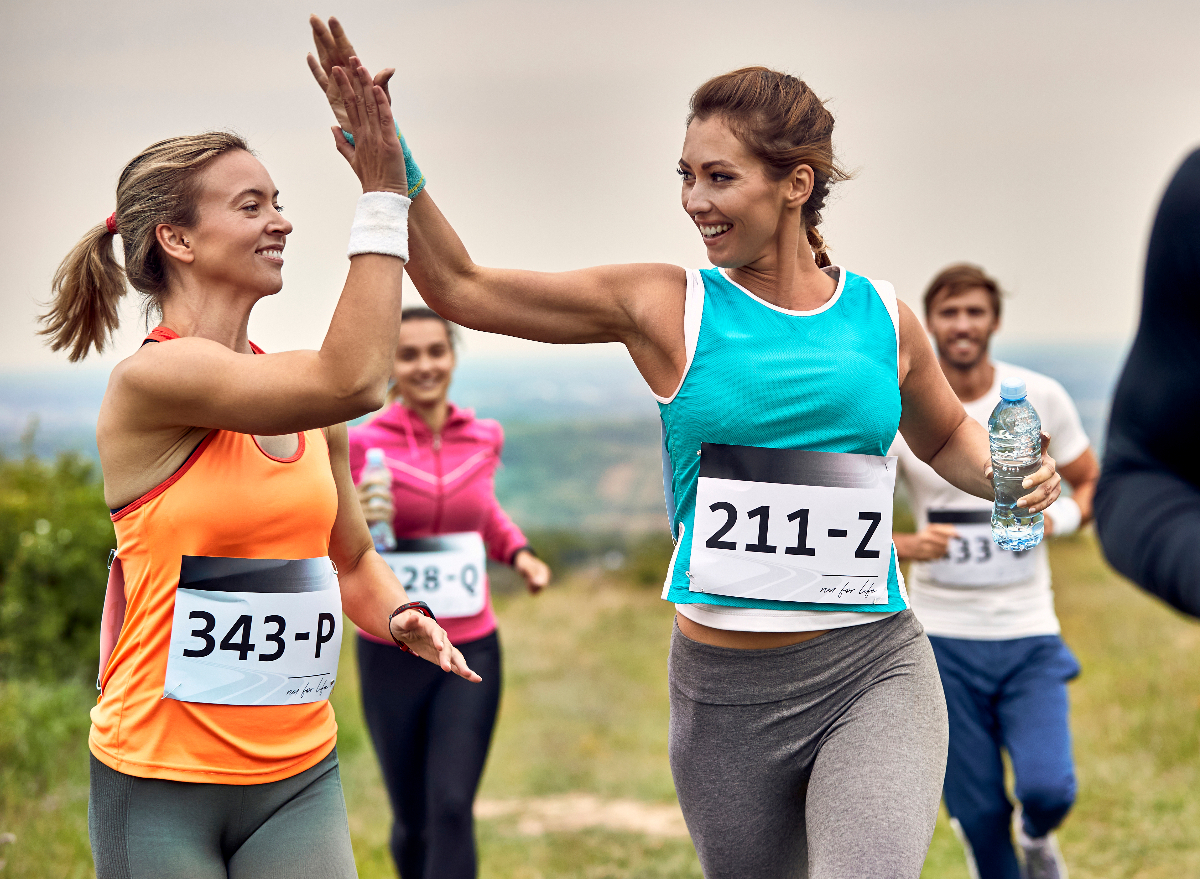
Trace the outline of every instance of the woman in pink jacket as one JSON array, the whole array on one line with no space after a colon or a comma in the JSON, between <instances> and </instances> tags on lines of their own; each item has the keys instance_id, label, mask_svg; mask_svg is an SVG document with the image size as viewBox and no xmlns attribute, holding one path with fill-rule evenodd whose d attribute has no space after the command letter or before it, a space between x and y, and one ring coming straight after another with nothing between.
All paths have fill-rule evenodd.
<instances>
[{"instance_id":1,"label":"woman in pink jacket","mask_svg":"<svg viewBox=\"0 0 1200 879\"><path fill-rule=\"evenodd\" d=\"M447 401L455 360L453 326L428 308L404 309L389 405L371 421L350 430L350 463L368 521L392 521L398 551L384 554L411 596L427 601L448 635L483 681L480 685L454 680L387 642L360 631L357 645L363 707L393 808L392 853L402 879L467 879L477 874L471 806L485 762L499 703L502 660L484 566L484 555L515 567L535 595L549 582L550 570L532 551L519 530L495 499L493 476L500 459L504 433L497 421L480 419ZM390 497L363 479L369 449L380 449L391 476Z\"/></svg>"}]
</instances>

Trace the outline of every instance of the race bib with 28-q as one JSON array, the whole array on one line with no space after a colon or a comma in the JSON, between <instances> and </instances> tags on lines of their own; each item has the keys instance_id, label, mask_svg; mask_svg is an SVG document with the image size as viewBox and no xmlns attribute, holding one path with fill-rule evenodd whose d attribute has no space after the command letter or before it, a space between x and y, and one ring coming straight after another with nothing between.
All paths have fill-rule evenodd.
<instances>
[{"instance_id":1,"label":"race bib with 28-q","mask_svg":"<svg viewBox=\"0 0 1200 879\"><path fill-rule=\"evenodd\" d=\"M295 560L250 559L183 556L177 591L163 697L185 702L233 705L282 705L327 700L336 680L341 640L342 615L339 585L329 557Z\"/></svg>"},{"instance_id":2,"label":"race bib with 28-q","mask_svg":"<svg viewBox=\"0 0 1200 879\"><path fill-rule=\"evenodd\" d=\"M967 587L982 587L1004 585L1031 579L1037 572L1033 549L1016 552L999 547L994 542L991 529L991 508L964 510L929 510L928 517L929 524L949 524L956 530L956 536L950 538L946 556L926 563L926 572L929 579L944 585Z\"/></svg>"},{"instance_id":3,"label":"race bib with 28-q","mask_svg":"<svg viewBox=\"0 0 1200 879\"><path fill-rule=\"evenodd\" d=\"M736 597L782 601L845 604L888 604L888 578L891 561L892 502L896 470L896 457L708 444L702 444L689 574L691 591Z\"/></svg>"},{"instance_id":4,"label":"race bib with 28-q","mask_svg":"<svg viewBox=\"0 0 1200 879\"><path fill-rule=\"evenodd\" d=\"M398 578L410 600L424 600L439 619L475 616L484 609L486 602L485 578L486 572L486 556L482 536L477 532L462 532L418 538L398 539L396 552L380 553Z\"/></svg>"}]
</instances>

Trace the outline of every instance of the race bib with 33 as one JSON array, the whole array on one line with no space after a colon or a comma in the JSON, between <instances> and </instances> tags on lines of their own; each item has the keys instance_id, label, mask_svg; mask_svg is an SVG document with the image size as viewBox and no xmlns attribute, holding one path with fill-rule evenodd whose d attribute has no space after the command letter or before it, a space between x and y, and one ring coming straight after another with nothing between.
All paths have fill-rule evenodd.
<instances>
[{"instance_id":1,"label":"race bib with 33","mask_svg":"<svg viewBox=\"0 0 1200 879\"><path fill-rule=\"evenodd\" d=\"M307 703L327 699L336 680L340 649L342 616L339 585L331 561L326 557L298 560L276 560L183 556L177 591L163 697L186 702L234 705L277 705Z\"/></svg>"},{"instance_id":2,"label":"race bib with 33","mask_svg":"<svg viewBox=\"0 0 1200 879\"><path fill-rule=\"evenodd\" d=\"M691 591L737 597L780 601L846 604L887 604L891 549L892 502L896 470L896 457L723 445L702 443L689 575Z\"/></svg>"},{"instance_id":3,"label":"race bib with 33","mask_svg":"<svg viewBox=\"0 0 1200 879\"><path fill-rule=\"evenodd\" d=\"M1016 552L999 547L993 541L991 529L991 508L970 510L929 510L928 520L930 524L950 524L956 529L957 536L950 538L947 554L943 557L926 563L926 572L929 579L945 585L977 587L1004 585L1030 579L1035 575L1035 561L1032 549Z\"/></svg>"},{"instance_id":4,"label":"race bib with 33","mask_svg":"<svg viewBox=\"0 0 1200 879\"><path fill-rule=\"evenodd\" d=\"M485 582L486 556L482 536L477 532L464 532L419 538L399 539L396 552L380 553L398 577L410 600L424 600L439 619L474 616L484 609L486 602Z\"/></svg>"}]
</instances>

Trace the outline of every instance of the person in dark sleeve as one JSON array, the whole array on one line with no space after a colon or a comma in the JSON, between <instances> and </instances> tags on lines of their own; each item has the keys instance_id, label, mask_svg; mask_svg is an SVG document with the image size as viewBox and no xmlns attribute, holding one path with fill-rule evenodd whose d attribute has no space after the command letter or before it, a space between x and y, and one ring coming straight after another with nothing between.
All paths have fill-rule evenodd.
<instances>
[{"instance_id":1,"label":"person in dark sleeve","mask_svg":"<svg viewBox=\"0 0 1200 879\"><path fill-rule=\"evenodd\" d=\"M1180 611L1200 618L1200 459L1194 451L1200 431L1200 153L1198 149L1187 157L1168 186L1154 222L1148 250L1140 325L1114 397L1103 467L1095 502L1095 524L1107 559L1118 571Z\"/></svg>"}]
</instances>

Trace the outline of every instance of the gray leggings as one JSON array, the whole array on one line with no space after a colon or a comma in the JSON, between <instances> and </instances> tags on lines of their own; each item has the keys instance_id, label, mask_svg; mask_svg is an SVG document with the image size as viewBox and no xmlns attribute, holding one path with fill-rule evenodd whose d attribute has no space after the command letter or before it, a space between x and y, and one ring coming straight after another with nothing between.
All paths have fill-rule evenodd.
<instances>
[{"instance_id":1,"label":"gray leggings","mask_svg":"<svg viewBox=\"0 0 1200 879\"><path fill-rule=\"evenodd\" d=\"M355 879L356 875L335 749L317 765L290 778L262 784L240 785L182 782L139 778L115 771L92 756L89 807L89 831L97 879Z\"/></svg>"},{"instance_id":2,"label":"gray leggings","mask_svg":"<svg viewBox=\"0 0 1200 879\"><path fill-rule=\"evenodd\" d=\"M922 628L910 610L876 622L834 630L804 643L766 650L739 650L699 644L674 629L669 664L671 711L669 747L672 772L681 807L707 879L772 879L917 878L920 873L933 832L945 771L948 739L946 706L932 650Z\"/></svg>"}]
</instances>

